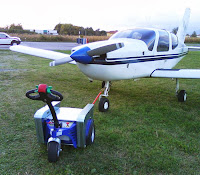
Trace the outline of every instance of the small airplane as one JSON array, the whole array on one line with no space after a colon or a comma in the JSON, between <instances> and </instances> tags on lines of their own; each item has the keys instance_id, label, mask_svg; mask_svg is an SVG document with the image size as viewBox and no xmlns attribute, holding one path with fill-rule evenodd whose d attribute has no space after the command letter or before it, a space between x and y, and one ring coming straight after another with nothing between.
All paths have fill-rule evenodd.
<instances>
[{"instance_id":1,"label":"small airplane","mask_svg":"<svg viewBox=\"0 0 200 175\"><path fill-rule=\"evenodd\" d=\"M62 64L69 63L76 64L81 71L91 80L99 80L103 82L104 92L100 97L99 106L99 111L104 112L109 109L109 104L108 95L110 88L110 81L129 79L160 77L159 78L176 78L176 93L178 100L182 102L186 101L186 90L179 90L179 78L198 79L200 78L200 69L172 69L188 52L189 49L200 49L197 47L189 47L184 44L186 33L188 26L190 14L190 9L187 8L178 29L177 35L176 35L165 30L146 28L138 28L118 32L112 36L109 40L90 43L73 48L71 55L45 50L22 46L11 46L10 49L17 52L42 57L53 60L50 64L50 66L56 66Z\"/></svg>"}]
</instances>

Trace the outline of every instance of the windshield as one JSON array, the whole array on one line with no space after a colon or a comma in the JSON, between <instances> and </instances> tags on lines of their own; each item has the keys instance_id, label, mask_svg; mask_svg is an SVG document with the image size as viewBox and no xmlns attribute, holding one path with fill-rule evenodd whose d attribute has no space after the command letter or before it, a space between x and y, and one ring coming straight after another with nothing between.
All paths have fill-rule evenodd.
<instances>
[{"instance_id":1,"label":"windshield","mask_svg":"<svg viewBox=\"0 0 200 175\"><path fill-rule=\"evenodd\" d=\"M110 39L121 38L128 38L141 40L145 42L149 50L152 51L153 49L153 48L155 41L156 36L155 31L147 29L134 29L132 30L127 30L119 32L113 35Z\"/></svg>"}]
</instances>

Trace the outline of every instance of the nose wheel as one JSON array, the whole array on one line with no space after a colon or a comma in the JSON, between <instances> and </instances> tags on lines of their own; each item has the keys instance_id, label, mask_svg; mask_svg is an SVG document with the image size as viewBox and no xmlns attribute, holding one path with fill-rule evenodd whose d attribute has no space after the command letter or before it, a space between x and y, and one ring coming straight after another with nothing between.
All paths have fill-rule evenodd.
<instances>
[{"instance_id":1,"label":"nose wheel","mask_svg":"<svg viewBox=\"0 0 200 175\"><path fill-rule=\"evenodd\" d=\"M111 82L107 81L106 81L102 83L102 85L104 88L104 95L103 93L100 97L99 106L99 111L102 112L107 112L108 110L110 105L109 101L107 97L108 97L108 93L110 89Z\"/></svg>"},{"instance_id":2,"label":"nose wheel","mask_svg":"<svg viewBox=\"0 0 200 175\"><path fill-rule=\"evenodd\" d=\"M107 112L109 108L109 101L106 97L102 97L99 102L99 111L102 112Z\"/></svg>"}]
</instances>

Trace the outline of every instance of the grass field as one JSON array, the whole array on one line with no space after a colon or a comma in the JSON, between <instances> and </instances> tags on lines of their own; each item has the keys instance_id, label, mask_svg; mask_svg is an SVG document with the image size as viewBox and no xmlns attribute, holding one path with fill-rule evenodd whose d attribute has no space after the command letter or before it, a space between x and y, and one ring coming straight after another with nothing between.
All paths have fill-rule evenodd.
<instances>
[{"instance_id":1,"label":"grass field","mask_svg":"<svg viewBox=\"0 0 200 175\"><path fill-rule=\"evenodd\" d=\"M15 174L25 175L62 174L134 174L132 175L155 174L161 175L168 174L182 174L187 175L200 173L200 90L200 80L180 80L181 89L186 89L188 96L188 101L180 104L175 96L175 82L170 79L141 79L137 81L131 80L113 82L109 98L111 104L110 109L107 113L100 113L96 103L94 114L96 130L96 139L94 144L84 149L75 149L72 147L64 146L58 162L52 164L48 162L47 155L46 146L37 143L33 116L36 110L43 106L42 102L29 100L25 96L25 91L35 88L35 85L42 83L52 85L54 90L61 92L65 97L60 106L66 106L83 108L88 103L92 103L101 88L101 82L95 81L91 84L88 80L79 70L76 66L67 64L56 67L48 67L49 60L39 58L11 52L9 51L0 50L0 94L1 98L0 105L0 175ZM190 52L178 65L176 68L200 68L200 52Z\"/></svg>"}]
</instances>

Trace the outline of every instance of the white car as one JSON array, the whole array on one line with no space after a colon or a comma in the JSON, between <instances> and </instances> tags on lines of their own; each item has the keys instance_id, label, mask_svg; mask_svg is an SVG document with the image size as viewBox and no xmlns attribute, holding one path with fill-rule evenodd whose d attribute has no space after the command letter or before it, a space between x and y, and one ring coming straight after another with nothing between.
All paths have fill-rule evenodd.
<instances>
[{"instance_id":1,"label":"white car","mask_svg":"<svg viewBox=\"0 0 200 175\"><path fill-rule=\"evenodd\" d=\"M18 46L21 42L21 39L18 37L12 37L5 33L1 32L0 33L0 45L13 45L17 44Z\"/></svg>"}]
</instances>

